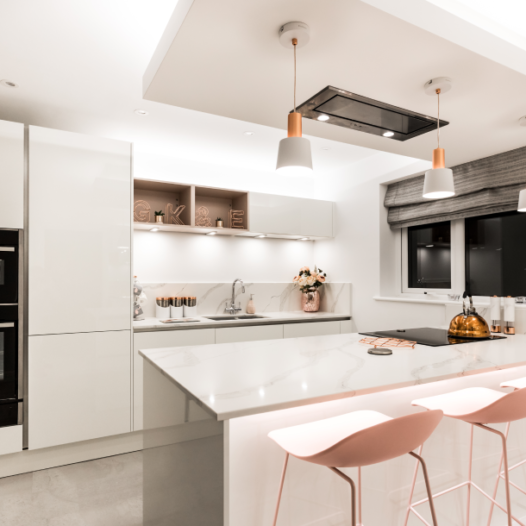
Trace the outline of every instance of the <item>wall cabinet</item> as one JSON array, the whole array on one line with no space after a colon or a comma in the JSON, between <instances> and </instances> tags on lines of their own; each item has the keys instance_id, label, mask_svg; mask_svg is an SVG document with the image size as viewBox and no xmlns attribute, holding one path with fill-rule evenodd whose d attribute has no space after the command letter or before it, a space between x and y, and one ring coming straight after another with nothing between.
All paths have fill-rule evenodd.
<instances>
[{"instance_id":1,"label":"wall cabinet","mask_svg":"<svg viewBox=\"0 0 526 526\"><path fill-rule=\"evenodd\" d=\"M0 228L21 229L24 227L24 124L5 121L0 121Z\"/></svg>"},{"instance_id":2,"label":"wall cabinet","mask_svg":"<svg viewBox=\"0 0 526 526\"><path fill-rule=\"evenodd\" d=\"M133 365L133 430L136 431L143 429L143 359L138 353L139 350L144 349L214 344L215 342L215 329L195 329L197 330L179 331L166 331L135 333L134 338Z\"/></svg>"},{"instance_id":3,"label":"wall cabinet","mask_svg":"<svg viewBox=\"0 0 526 526\"><path fill-rule=\"evenodd\" d=\"M131 432L131 408L130 331L110 331L80 334L33 336L29 338L28 362L29 412L28 418L29 432L29 450Z\"/></svg>"},{"instance_id":4,"label":"wall cabinet","mask_svg":"<svg viewBox=\"0 0 526 526\"><path fill-rule=\"evenodd\" d=\"M30 126L29 131L29 194L29 335L73 333L131 329L131 213L131 145L125 142Z\"/></svg>"},{"instance_id":5,"label":"wall cabinet","mask_svg":"<svg viewBox=\"0 0 526 526\"><path fill-rule=\"evenodd\" d=\"M333 206L332 202L249 192L249 205L250 213L249 230L253 232L259 232L267 234L294 235L312 237L333 237Z\"/></svg>"}]
</instances>

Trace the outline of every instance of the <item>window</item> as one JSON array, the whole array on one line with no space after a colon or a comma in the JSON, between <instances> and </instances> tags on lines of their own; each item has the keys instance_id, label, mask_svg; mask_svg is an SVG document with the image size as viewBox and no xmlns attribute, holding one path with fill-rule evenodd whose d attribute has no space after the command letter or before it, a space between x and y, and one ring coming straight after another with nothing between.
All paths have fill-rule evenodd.
<instances>
[{"instance_id":1,"label":"window","mask_svg":"<svg viewBox=\"0 0 526 526\"><path fill-rule=\"evenodd\" d=\"M481 296L526 296L526 214L517 212L496 214L474 218L465 219L465 239L466 287L472 295Z\"/></svg>"},{"instance_id":2,"label":"window","mask_svg":"<svg viewBox=\"0 0 526 526\"><path fill-rule=\"evenodd\" d=\"M407 228L407 242L408 252L407 257L408 289L451 289L451 222L444 222L435 224L411 227Z\"/></svg>"}]
</instances>

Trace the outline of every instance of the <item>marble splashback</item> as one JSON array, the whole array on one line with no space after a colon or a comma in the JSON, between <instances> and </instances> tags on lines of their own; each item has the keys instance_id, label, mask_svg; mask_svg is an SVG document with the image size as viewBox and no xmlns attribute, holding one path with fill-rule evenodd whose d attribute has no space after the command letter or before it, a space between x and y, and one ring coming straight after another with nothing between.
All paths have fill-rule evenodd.
<instances>
[{"instance_id":1,"label":"marble splashback","mask_svg":"<svg viewBox=\"0 0 526 526\"><path fill-rule=\"evenodd\" d=\"M232 283L141 283L148 300L142 305L145 317L155 317L155 298L161 296L197 296L197 315L223 314L227 301L231 301ZM240 301L242 310L246 312L246 306L250 298L250 294L254 294L253 300L258 313L269 312L288 312L301 310L301 293L296 285L289 283L245 283L245 294L241 293L241 286L236 283L236 304ZM351 314L351 283L326 283L320 290L320 311L341 314Z\"/></svg>"}]
</instances>

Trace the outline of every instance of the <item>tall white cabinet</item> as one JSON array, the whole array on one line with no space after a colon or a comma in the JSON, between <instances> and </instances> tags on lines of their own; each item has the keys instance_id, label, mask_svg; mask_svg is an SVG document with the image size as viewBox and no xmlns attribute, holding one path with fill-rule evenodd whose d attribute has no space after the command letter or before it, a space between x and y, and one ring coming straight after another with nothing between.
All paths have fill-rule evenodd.
<instances>
[{"instance_id":1,"label":"tall white cabinet","mask_svg":"<svg viewBox=\"0 0 526 526\"><path fill-rule=\"evenodd\" d=\"M24 124L5 121L0 121L0 228L15 229L22 229L24 218Z\"/></svg>"},{"instance_id":2,"label":"tall white cabinet","mask_svg":"<svg viewBox=\"0 0 526 526\"><path fill-rule=\"evenodd\" d=\"M131 186L131 145L125 142L30 126L29 131L29 348L28 353L29 449L123 433L131 431Z\"/></svg>"}]
</instances>

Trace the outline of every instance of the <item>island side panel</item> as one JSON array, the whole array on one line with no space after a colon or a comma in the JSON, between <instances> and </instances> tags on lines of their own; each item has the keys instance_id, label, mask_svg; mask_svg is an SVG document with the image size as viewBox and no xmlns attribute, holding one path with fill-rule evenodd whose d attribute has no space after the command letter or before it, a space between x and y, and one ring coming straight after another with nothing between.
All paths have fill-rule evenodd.
<instances>
[{"instance_id":1,"label":"island side panel","mask_svg":"<svg viewBox=\"0 0 526 526\"><path fill-rule=\"evenodd\" d=\"M223 526L224 508L224 423L219 422L145 359L144 366L144 440L143 463L143 522L144 526Z\"/></svg>"}]
</instances>

